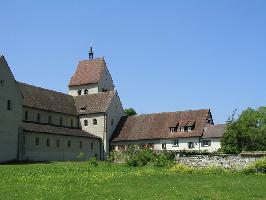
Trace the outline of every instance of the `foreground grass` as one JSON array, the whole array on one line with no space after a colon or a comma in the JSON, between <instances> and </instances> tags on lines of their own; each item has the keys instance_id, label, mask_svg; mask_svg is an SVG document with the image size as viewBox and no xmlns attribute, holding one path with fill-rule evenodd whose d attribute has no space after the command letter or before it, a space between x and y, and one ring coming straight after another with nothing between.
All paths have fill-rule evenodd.
<instances>
[{"instance_id":1,"label":"foreground grass","mask_svg":"<svg viewBox=\"0 0 266 200\"><path fill-rule=\"evenodd\" d=\"M227 174L214 175L198 174L178 174L172 170L165 168L157 168L150 166L134 168L129 168L122 165L109 165L105 163L101 163L96 167L91 166L87 163L74 163L69 162L65 163L12 165L0 165L0 199L102 199L191 199L197 200L210 199L266 199L266 176L262 175L249 175Z\"/></svg>"}]
</instances>

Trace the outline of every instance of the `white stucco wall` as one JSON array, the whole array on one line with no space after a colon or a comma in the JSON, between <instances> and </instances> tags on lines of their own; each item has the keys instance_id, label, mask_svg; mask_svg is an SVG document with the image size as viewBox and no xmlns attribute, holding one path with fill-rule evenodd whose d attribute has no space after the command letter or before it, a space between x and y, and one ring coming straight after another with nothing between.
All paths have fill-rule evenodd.
<instances>
[{"instance_id":1,"label":"white stucco wall","mask_svg":"<svg viewBox=\"0 0 266 200\"><path fill-rule=\"evenodd\" d=\"M101 147L102 147L101 152L102 157L104 158L107 150L106 147L106 138L105 140L106 134L106 126L105 128L106 121L105 123L106 118L106 114L104 113L97 113L93 114L81 115L79 116L81 129L94 135L102 139L102 143L103 143ZM97 125L93 125L93 119L96 119L97 121ZM88 126L84 126L84 121L87 120L88 122Z\"/></svg>"},{"instance_id":2,"label":"white stucco wall","mask_svg":"<svg viewBox=\"0 0 266 200\"><path fill-rule=\"evenodd\" d=\"M88 90L88 94L92 94L97 93L100 91L98 85L98 83L94 84L89 84L77 86L73 86L69 87L69 91L68 94L72 96L78 96L78 91L80 90L82 91L81 95L84 95L84 90L86 89Z\"/></svg>"},{"instance_id":3,"label":"white stucco wall","mask_svg":"<svg viewBox=\"0 0 266 200\"><path fill-rule=\"evenodd\" d=\"M184 138L168 139L161 139L160 142L161 144L166 143L166 149L169 150L185 150L189 151L190 150L194 151L196 150L200 150L200 146L199 139L198 137L194 137L190 138ZM194 144L194 148L189 148L188 146L189 142L193 142ZM178 146L173 145L173 140L177 140L179 141L179 145L176 145Z\"/></svg>"},{"instance_id":4,"label":"white stucco wall","mask_svg":"<svg viewBox=\"0 0 266 200\"><path fill-rule=\"evenodd\" d=\"M198 137L193 137L195 138L177 138L179 142L179 144L174 146L173 141L176 139L167 139L147 140L127 141L125 141L111 142L111 145L114 145L116 150L118 150L118 145L127 145L134 144L138 145L145 144L154 144L154 150L163 150L162 148L162 144L166 144L166 150L180 151L184 150L189 151L195 151L199 150L203 151L206 150L209 152L214 152L221 148L221 138L208 138L200 139L200 143ZM203 147L201 141L206 140L212 141L211 142L210 146L207 146ZM193 142L195 147L193 148L188 148L188 144L189 142Z\"/></svg>"},{"instance_id":5,"label":"white stucco wall","mask_svg":"<svg viewBox=\"0 0 266 200\"><path fill-rule=\"evenodd\" d=\"M0 59L0 162L5 162L18 159L18 144L19 128L21 124L22 120L22 100L20 91L12 74L3 56L1 56ZM7 103L9 99L11 102L11 110L7 110Z\"/></svg>"},{"instance_id":6,"label":"white stucco wall","mask_svg":"<svg viewBox=\"0 0 266 200\"><path fill-rule=\"evenodd\" d=\"M165 139L147 140L128 141L111 142L111 144L116 146L116 150L118 146L118 145L122 145L137 144L137 145L142 144L154 144L154 150L163 150L162 145L162 144L166 144L166 150L173 150L177 151L184 150L190 150L194 151L196 150L200 150L200 145L198 136L193 138L177 138L179 142L179 143L177 146L173 145L173 140L176 140L174 139ZM188 148L188 144L189 142L193 142L194 144L194 148Z\"/></svg>"},{"instance_id":7,"label":"white stucco wall","mask_svg":"<svg viewBox=\"0 0 266 200\"><path fill-rule=\"evenodd\" d=\"M38 161L66 161L77 160L81 152L85 153L81 160L86 160L97 155L97 159L100 159L100 141L97 139L70 136L66 136L50 134L36 133L28 132L24 132L24 145L23 160ZM47 141L48 137L50 140L50 146L47 146ZM36 138L39 138L39 145L36 145ZM72 142L69 148L68 146L68 141ZM57 140L59 140L59 147L57 147ZM82 148L80 148L80 141L82 141ZM93 143L93 145L90 144Z\"/></svg>"},{"instance_id":8,"label":"white stucco wall","mask_svg":"<svg viewBox=\"0 0 266 200\"><path fill-rule=\"evenodd\" d=\"M102 73L99 81L98 82L98 83L89 84L76 86L71 86L70 85L68 94L72 96L78 96L78 91L81 90L81 95L84 95L84 91L87 89L88 90L88 94L94 94L100 92L102 92L103 88L105 90L114 90L114 86L113 81L108 69L106 67L105 69Z\"/></svg>"},{"instance_id":9,"label":"white stucco wall","mask_svg":"<svg viewBox=\"0 0 266 200\"><path fill-rule=\"evenodd\" d=\"M201 141L206 140L207 140L211 141L211 145L206 147L201 146L201 150L206 150L210 152L214 152L220 149L221 147L221 138L203 138L205 139L201 139Z\"/></svg>"},{"instance_id":10,"label":"white stucco wall","mask_svg":"<svg viewBox=\"0 0 266 200\"><path fill-rule=\"evenodd\" d=\"M114 86L112 78L110 73L109 72L109 71L106 66L105 70L101 76L101 77L98 84L99 90L100 91L104 90L102 89L107 90L114 90Z\"/></svg>"},{"instance_id":11,"label":"white stucco wall","mask_svg":"<svg viewBox=\"0 0 266 200\"><path fill-rule=\"evenodd\" d=\"M110 140L112 135L116 128L122 116L125 116L124 110L121 102L119 97L117 93L116 94L112 100L107 111L107 119L106 123L107 129L106 141L105 143L107 151L106 152L107 156L109 153L109 149L110 145L109 144L109 140ZM112 126L112 122L113 120L113 124Z\"/></svg>"}]
</instances>

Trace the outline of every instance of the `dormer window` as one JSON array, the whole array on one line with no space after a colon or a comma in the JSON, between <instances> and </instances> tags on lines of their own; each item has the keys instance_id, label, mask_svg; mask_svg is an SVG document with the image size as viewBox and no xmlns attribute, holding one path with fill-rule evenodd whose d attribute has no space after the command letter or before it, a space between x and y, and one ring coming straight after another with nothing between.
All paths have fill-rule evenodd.
<instances>
[{"instance_id":1,"label":"dormer window","mask_svg":"<svg viewBox=\"0 0 266 200\"><path fill-rule=\"evenodd\" d=\"M180 127L180 131L183 132L185 131L185 127Z\"/></svg>"},{"instance_id":2,"label":"dormer window","mask_svg":"<svg viewBox=\"0 0 266 200\"><path fill-rule=\"evenodd\" d=\"M192 127L190 125L188 128L187 126L187 131L190 132L192 131Z\"/></svg>"},{"instance_id":3,"label":"dormer window","mask_svg":"<svg viewBox=\"0 0 266 200\"><path fill-rule=\"evenodd\" d=\"M86 105L85 107L81 107L80 109L81 111L85 111L87 107Z\"/></svg>"},{"instance_id":4,"label":"dormer window","mask_svg":"<svg viewBox=\"0 0 266 200\"><path fill-rule=\"evenodd\" d=\"M170 127L170 132L176 132L176 128L174 127Z\"/></svg>"}]
</instances>

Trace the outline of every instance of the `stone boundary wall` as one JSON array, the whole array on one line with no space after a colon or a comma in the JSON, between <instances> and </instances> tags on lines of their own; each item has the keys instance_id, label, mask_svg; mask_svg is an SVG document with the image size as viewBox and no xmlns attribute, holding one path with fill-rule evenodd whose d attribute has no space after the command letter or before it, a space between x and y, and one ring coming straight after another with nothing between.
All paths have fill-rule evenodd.
<instances>
[{"instance_id":1,"label":"stone boundary wall","mask_svg":"<svg viewBox=\"0 0 266 200\"><path fill-rule=\"evenodd\" d=\"M213 166L218 167L228 168L241 169L245 168L248 165L252 163L261 158L262 157L252 156L244 156L244 157L240 155L192 155L194 156L181 157L177 157L176 159L177 163L183 164L186 165L193 167L197 167L201 168Z\"/></svg>"}]
</instances>

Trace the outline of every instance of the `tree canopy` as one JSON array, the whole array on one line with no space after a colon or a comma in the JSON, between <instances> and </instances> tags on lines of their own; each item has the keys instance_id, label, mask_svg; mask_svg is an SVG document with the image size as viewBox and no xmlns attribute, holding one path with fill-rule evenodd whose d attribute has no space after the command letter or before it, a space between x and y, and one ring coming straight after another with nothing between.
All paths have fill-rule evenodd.
<instances>
[{"instance_id":1,"label":"tree canopy","mask_svg":"<svg viewBox=\"0 0 266 200\"><path fill-rule=\"evenodd\" d=\"M228 122L227 129L224 136L222 140L222 148L223 152L228 153L239 153L243 151L266 151L266 107L262 107L255 109L249 108L242 113L236 121L232 116Z\"/></svg>"},{"instance_id":2,"label":"tree canopy","mask_svg":"<svg viewBox=\"0 0 266 200\"><path fill-rule=\"evenodd\" d=\"M136 113L135 109L131 108L127 108L129 109L125 109L124 112L129 116L137 115L137 111Z\"/></svg>"}]
</instances>

